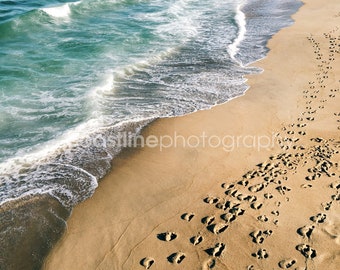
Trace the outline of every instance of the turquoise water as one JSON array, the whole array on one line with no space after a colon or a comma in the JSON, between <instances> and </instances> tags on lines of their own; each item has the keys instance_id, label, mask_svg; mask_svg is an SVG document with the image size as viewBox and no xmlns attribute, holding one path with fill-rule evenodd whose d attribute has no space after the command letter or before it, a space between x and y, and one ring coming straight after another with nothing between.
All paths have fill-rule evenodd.
<instances>
[{"instance_id":1,"label":"turquoise water","mask_svg":"<svg viewBox=\"0 0 340 270\"><path fill-rule=\"evenodd\" d=\"M66 206L72 206L92 195L100 178L104 176L110 167L110 163L123 147L117 144L117 135L124 132L130 139L148 123L157 118L176 116L211 107L243 94L247 87L243 76L257 70L246 65L265 56L267 39L279 29L291 23L290 15L301 5L293 0L278 1L214 0L209 1L193 0L84 0L76 2L56 1L0 1L0 201L4 202L35 194L51 194Z\"/></svg>"},{"instance_id":2,"label":"turquoise water","mask_svg":"<svg viewBox=\"0 0 340 270\"><path fill-rule=\"evenodd\" d=\"M199 25L194 19L205 9L196 1L106 1L84 1L72 3L60 4L56 6L34 9L25 4L25 11L17 13L11 20L7 19L0 27L1 56L0 87L1 100L0 105L0 161L15 155L28 152L38 144L56 137L65 131L90 119L100 118L107 113L102 103L107 103L106 96L112 100L105 106L114 107L115 83L128 77L138 70L160 60L169 54L197 34ZM188 2L199 10L192 16L187 15ZM114 124L125 118L119 113L108 124Z\"/></svg>"}]
</instances>

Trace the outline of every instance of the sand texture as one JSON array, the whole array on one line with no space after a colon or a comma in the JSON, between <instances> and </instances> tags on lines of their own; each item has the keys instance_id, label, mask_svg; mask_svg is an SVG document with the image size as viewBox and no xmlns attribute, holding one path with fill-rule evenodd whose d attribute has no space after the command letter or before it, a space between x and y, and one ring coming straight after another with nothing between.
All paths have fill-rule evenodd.
<instances>
[{"instance_id":1,"label":"sand texture","mask_svg":"<svg viewBox=\"0 0 340 270\"><path fill-rule=\"evenodd\" d=\"M67 231L46 260L44 269L54 270L83 269L104 269L127 270L150 269L155 270L188 269L299 269L339 270L340 259L340 131L340 0L306 0L305 4L293 18L296 22L273 37L268 45L271 49L267 57L256 64L264 69L263 73L249 76L250 90L243 96L207 111L201 111L186 116L156 121L144 130L143 136L180 135L187 138L204 134L209 137L221 138L226 135L240 138L239 144L232 149L221 146L212 147L201 142L196 147L181 144L163 149L146 147L138 149L129 149L113 162L112 172L102 181L93 197L75 208L69 221ZM250 138L266 138L272 138L271 144L263 148ZM247 135L251 146L243 144Z\"/></svg>"}]
</instances>

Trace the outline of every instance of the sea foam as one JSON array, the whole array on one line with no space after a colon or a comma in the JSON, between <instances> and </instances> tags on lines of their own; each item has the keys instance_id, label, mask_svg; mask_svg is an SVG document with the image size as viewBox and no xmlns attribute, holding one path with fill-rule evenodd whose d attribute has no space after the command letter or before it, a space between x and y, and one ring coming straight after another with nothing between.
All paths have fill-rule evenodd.
<instances>
[{"instance_id":1,"label":"sea foam","mask_svg":"<svg viewBox=\"0 0 340 270\"><path fill-rule=\"evenodd\" d=\"M62 18L66 19L70 17L71 11L71 6L80 4L81 2L82 1L77 1L79 2L67 3L62 5L54 6L43 8L41 10L50 16L56 18Z\"/></svg>"},{"instance_id":2,"label":"sea foam","mask_svg":"<svg viewBox=\"0 0 340 270\"><path fill-rule=\"evenodd\" d=\"M236 56L239 50L239 46L242 41L243 39L244 41L246 30L246 20L245 15L242 11L242 5L238 5L237 9L237 13L235 17L236 22L238 26L238 35L231 45L229 45L228 50L229 53L231 58L237 62L238 62L241 64L236 58Z\"/></svg>"}]
</instances>

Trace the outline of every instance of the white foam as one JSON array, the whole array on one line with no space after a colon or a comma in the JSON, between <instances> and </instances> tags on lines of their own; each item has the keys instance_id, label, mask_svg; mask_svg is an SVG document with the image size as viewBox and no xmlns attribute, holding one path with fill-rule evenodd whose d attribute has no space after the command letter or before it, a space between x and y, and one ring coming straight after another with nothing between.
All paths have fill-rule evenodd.
<instances>
[{"instance_id":1,"label":"white foam","mask_svg":"<svg viewBox=\"0 0 340 270\"><path fill-rule=\"evenodd\" d=\"M61 6L42 8L42 12L43 11L49 15L56 18L65 18L69 17L69 16L71 12L69 4L65 4Z\"/></svg>"},{"instance_id":2,"label":"white foam","mask_svg":"<svg viewBox=\"0 0 340 270\"><path fill-rule=\"evenodd\" d=\"M103 78L101 85L97 86L94 90L95 95L99 95L110 96L114 94L114 87L113 89L114 79L113 73L110 69Z\"/></svg>"},{"instance_id":3,"label":"white foam","mask_svg":"<svg viewBox=\"0 0 340 270\"><path fill-rule=\"evenodd\" d=\"M50 16L56 18L65 18L63 19L69 18L69 17L71 13L71 8L69 8L73 5L77 5L81 3L81 1L77 1L79 2L67 3L62 5L54 6L44 8L40 9Z\"/></svg>"},{"instance_id":4,"label":"white foam","mask_svg":"<svg viewBox=\"0 0 340 270\"><path fill-rule=\"evenodd\" d=\"M239 4L237 8L237 12L235 17L236 23L237 21L239 32L238 30L238 35L232 44L229 45L228 50L229 53L231 58L242 65L235 57L239 50L239 46L242 41L243 40L244 40L246 32L246 20L245 15L242 11L242 4Z\"/></svg>"},{"instance_id":5,"label":"white foam","mask_svg":"<svg viewBox=\"0 0 340 270\"><path fill-rule=\"evenodd\" d=\"M30 167L34 164L50 164L50 158L69 150L76 146L85 142L91 144L92 142L91 134L96 134L100 130L104 131L108 127L105 127L104 120L100 118L95 118L82 123L75 127L66 131L59 137L46 142L39 145L29 153L14 156L0 163L0 175L15 175L18 170L18 167ZM149 122L154 118L142 117L136 117L132 120L122 121L108 128L116 128L116 129L129 123Z\"/></svg>"},{"instance_id":6,"label":"white foam","mask_svg":"<svg viewBox=\"0 0 340 270\"><path fill-rule=\"evenodd\" d=\"M158 12L153 12L152 15L140 13L135 15L134 18L140 20L141 22L148 21L156 23L158 26L154 29L156 34L160 37L170 41L172 40L178 43L183 43L190 39L194 37L198 34L198 30L200 26L200 16L202 12L199 8L198 10L190 8L190 4L192 4L192 1L184 0L177 0L175 1L168 1L171 3L164 3L164 1L156 1L155 4L161 6L168 5L162 10Z\"/></svg>"},{"instance_id":7,"label":"white foam","mask_svg":"<svg viewBox=\"0 0 340 270\"><path fill-rule=\"evenodd\" d=\"M116 84L120 81L128 78L132 76L138 72L142 71L149 67L157 64L169 57L176 52L176 48L165 48L164 50L147 58L143 59L131 59L136 62L115 69L106 71L104 76L102 78L102 82L96 87L89 91L88 96L89 103L94 106L93 111L95 117L99 117L103 116L103 110L102 103L110 97L114 97L115 95ZM106 57L111 58L109 55Z\"/></svg>"},{"instance_id":8,"label":"white foam","mask_svg":"<svg viewBox=\"0 0 340 270\"><path fill-rule=\"evenodd\" d=\"M157 27L156 32L161 36L165 36L166 39L170 36L175 36L185 42L190 39L194 37L198 34L199 23L199 19L201 12L189 8L190 1L185 1L182 0L174 2L172 5L170 5L168 9L164 11L159 15L168 19L166 23L161 25Z\"/></svg>"}]
</instances>

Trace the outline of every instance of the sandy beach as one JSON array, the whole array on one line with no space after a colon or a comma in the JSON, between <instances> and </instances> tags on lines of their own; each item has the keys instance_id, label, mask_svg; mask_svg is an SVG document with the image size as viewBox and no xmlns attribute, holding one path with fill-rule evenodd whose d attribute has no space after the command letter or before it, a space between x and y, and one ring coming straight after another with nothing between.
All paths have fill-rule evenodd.
<instances>
[{"instance_id":1,"label":"sandy beach","mask_svg":"<svg viewBox=\"0 0 340 270\"><path fill-rule=\"evenodd\" d=\"M249 88L245 95L206 111L201 111L181 117L157 120L141 132L148 144L143 147L127 149L113 161L111 173L102 180L93 197L77 206L68 221L66 232L47 258L43 270L92 269L113 269L117 270L146 269L253 269L338 269L340 262L340 156L340 1L305 0L305 5L293 16L295 23L277 34L267 43L270 50L266 58L253 65L263 69L263 73L247 76Z\"/></svg>"}]
</instances>

